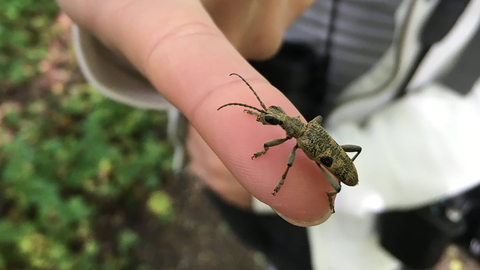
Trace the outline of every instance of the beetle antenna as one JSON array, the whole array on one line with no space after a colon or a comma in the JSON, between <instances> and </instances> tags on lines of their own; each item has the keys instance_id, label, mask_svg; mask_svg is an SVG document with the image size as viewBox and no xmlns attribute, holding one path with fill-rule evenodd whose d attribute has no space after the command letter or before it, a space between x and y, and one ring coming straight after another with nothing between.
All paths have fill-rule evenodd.
<instances>
[{"instance_id":1,"label":"beetle antenna","mask_svg":"<svg viewBox=\"0 0 480 270\"><path fill-rule=\"evenodd\" d=\"M235 75L239 77L250 89L254 94L259 102L261 106L264 110L267 110L266 106L264 104L260 99L256 92L255 92L253 88L243 77L236 73L231 73L230 76Z\"/></svg>"},{"instance_id":2,"label":"beetle antenna","mask_svg":"<svg viewBox=\"0 0 480 270\"><path fill-rule=\"evenodd\" d=\"M267 113L263 110L261 110L257 108L246 104L238 103L230 103L223 105L217 109L217 111L227 106L235 105L240 106L246 107L252 109L256 110L257 111L263 113Z\"/></svg>"}]
</instances>

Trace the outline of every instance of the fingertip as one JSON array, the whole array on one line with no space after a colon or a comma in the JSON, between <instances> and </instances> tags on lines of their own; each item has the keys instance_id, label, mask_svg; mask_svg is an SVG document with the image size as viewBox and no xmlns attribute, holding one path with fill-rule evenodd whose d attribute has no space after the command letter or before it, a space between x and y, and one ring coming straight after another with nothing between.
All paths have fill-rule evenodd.
<instances>
[{"instance_id":1,"label":"fingertip","mask_svg":"<svg viewBox=\"0 0 480 270\"><path fill-rule=\"evenodd\" d=\"M328 220L333 213L334 212L329 211L315 219L307 221L305 220L298 220L291 218L288 217L284 215L280 212L276 210L272 207L273 210L282 218L288 222L294 225L301 227L309 227L318 225L323 223Z\"/></svg>"},{"instance_id":2,"label":"fingertip","mask_svg":"<svg viewBox=\"0 0 480 270\"><path fill-rule=\"evenodd\" d=\"M279 127L261 125L250 116L246 116L238 109L225 110L222 114L217 114L218 109L212 112L211 107L218 108L219 104L233 101L237 104L253 104L259 101L255 96L248 92L244 85L234 81L234 83L224 84L199 105L192 121L212 149L223 162L229 170L248 191L259 200L273 208L282 218L295 225L305 227L317 225L326 221L331 215L330 206L326 192L334 190L314 161L307 157L301 149L297 149L295 161L288 173L284 184L275 196L271 194L278 184L287 165L289 156L296 144L295 140L289 140L275 147L271 147L267 154L252 160L252 154L261 150L265 142L285 137L285 131ZM301 115L286 98L269 84L261 80L248 79L255 89L266 103L282 107L290 116Z\"/></svg>"},{"instance_id":3,"label":"fingertip","mask_svg":"<svg viewBox=\"0 0 480 270\"><path fill-rule=\"evenodd\" d=\"M283 218L287 221L295 225L305 227L317 225L326 221L332 213L327 193L333 189L322 173L315 164L302 152L298 152L296 161L286 179L280 190L273 197L272 192L281 174L277 170L269 175L264 175L264 171L258 171L256 177L260 176L262 186L256 185L257 190L252 191L258 199L268 205ZM263 168L263 163L270 162L276 164L284 164L284 162L279 162L274 158L285 159L285 154L290 147L285 147L285 150L279 149L272 150L272 156L270 156L258 161ZM272 168L277 168L280 166L275 166Z\"/></svg>"}]
</instances>

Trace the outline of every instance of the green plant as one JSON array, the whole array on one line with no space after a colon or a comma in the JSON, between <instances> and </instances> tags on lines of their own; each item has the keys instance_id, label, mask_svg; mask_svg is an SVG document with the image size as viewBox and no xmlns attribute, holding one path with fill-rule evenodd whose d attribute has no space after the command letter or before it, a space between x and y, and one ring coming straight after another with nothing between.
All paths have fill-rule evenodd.
<instances>
[{"instance_id":1,"label":"green plant","mask_svg":"<svg viewBox=\"0 0 480 270\"><path fill-rule=\"evenodd\" d=\"M151 194L147 202L147 206L150 211L158 217L160 221L166 222L170 221L174 217L174 213L172 205L172 201L167 193L162 191L158 191L151 193Z\"/></svg>"},{"instance_id":2,"label":"green plant","mask_svg":"<svg viewBox=\"0 0 480 270\"><path fill-rule=\"evenodd\" d=\"M0 81L3 85L24 83L38 73L39 69L39 62L46 58L48 45L52 37L58 32L57 29L51 27L53 20L58 12L58 7L55 1L13 0L2 0L0 3Z\"/></svg>"},{"instance_id":3,"label":"green plant","mask_svg":"<svg viewBox=\"0 0 480 270\"><path fill-rule=\"evenodd\" d=\"M172 207L158 192L165 182L165 174L170 168L172 152L164 131L167 120L165 113L147 111L133 108L106 99L86 84L73 85L64 93L53 94L24 106L13 102L0 104L0 141L0 241L0 269L132 269L134 260L129 254L139 242L138 236L120 219L115 226L103 227L104 234L97 224L97 219L119 208L147 209L147 198L160 198L164 202L159 209L170 216L173 212ZM113 248L102 250L99 246L108 234L112 234ZM148 206L152 208L150 200Z\"/></svg>"}]
</instances>

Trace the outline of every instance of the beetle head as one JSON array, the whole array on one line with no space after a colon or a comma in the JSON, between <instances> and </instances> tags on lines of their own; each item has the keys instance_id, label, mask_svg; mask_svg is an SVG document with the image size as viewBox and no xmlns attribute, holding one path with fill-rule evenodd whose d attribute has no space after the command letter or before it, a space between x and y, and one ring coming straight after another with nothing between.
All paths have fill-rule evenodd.
<instances>
[{"instance_id":1,"label":"beetle head","mask_svg":"<svg viewBox=\"0 0 480 270\"><path fill-rule=\"evenodd\" d=\"M216 110L219 110L227 106L232 106L232 105L245 107L253 110L244 110L248 113L257 116L257 121L265 125L280 125L284 122L286 115L282 108L275 106L270 106L267 110L267 108L261 100L257 94L248 82L242 77L235 73L233 73L229 76L235 75L239 77L249 88L253 93L259 102L262 108L257 108L253 106L241 103L228 103L221 106Z\"/></svg>"},{"instance_id":2,"label":"beetle head","mask_svg":"<svg viewBox=\"0 0 480 270\"><path fill-rule=\"evenodd\" d=\"M257 121L260 122L265 125L282 125L285 120L287 116L283 109L280 107L275 106L271 106L265 111L261 111L257 116Z\"/></svg>"}]
</instances>

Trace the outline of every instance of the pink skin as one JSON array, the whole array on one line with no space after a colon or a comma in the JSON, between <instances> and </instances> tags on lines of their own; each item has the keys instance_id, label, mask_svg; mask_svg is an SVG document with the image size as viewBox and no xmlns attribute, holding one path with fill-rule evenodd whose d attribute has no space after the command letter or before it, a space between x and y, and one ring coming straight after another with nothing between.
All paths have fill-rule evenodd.
<instances>
[{"instance_id":1,"label":"pink skin","mask_svg":"<svg viewBox=\"0 0 480 270\"><path fill-rule=\"evenodd\" d=\"M95 34L107 46L126 57L155 87L164 96L188 118L200 136L188 144L194 158L192 168L215 190L223 197L240 206L249 207L246 194L250 194L269 205L289 221L298 225L307 226L321 223L329 217L330 211L326 192L333 190L314 162L307 158L301 150L297 150L297 157L280 192L275 196L270 195L286 167L287 158L296 140L271 148L267 154L252 161L250 157L256 152L262 150L264 141L285 137L285 132L279 127L264 126L255 121L255 117L244 113L242 108L234 106L217 111L218 107L231 101L258 106L257 101L244 83L236 77L227 76L232 72L240 73L254 88L267 106L274 105L281 106L290 116L300 115L297 109L248 64L244 57L260 59L271 56L277 49L283 32L293 20L311 1L245 1L204 1L205 5L212 14L213 20L200 2L188 0L106 0L102 1L84 0L58 0L60 5L72 19ZM225 9L231 16L218 12L219 2L223 5L236 4L235 8ZM290 14L290 6L298 6L294 14ZM273 13L266 13L272 6L277 7ZM217 22L219 29L214 23L216 13L220 17ZM208 147L201 144L200 135ZM230 182L238 179L239 186ZM214 161L218 157L221 163Z\"/></svg>"}]
</instances>

